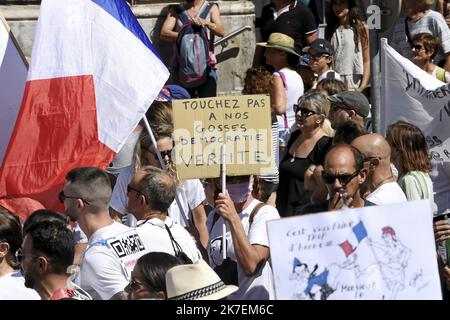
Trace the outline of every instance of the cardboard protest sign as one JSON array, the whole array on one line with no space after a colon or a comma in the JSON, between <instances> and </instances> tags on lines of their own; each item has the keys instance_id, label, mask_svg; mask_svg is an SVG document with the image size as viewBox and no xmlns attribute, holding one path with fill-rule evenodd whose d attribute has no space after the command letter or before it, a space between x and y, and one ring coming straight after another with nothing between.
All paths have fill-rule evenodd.
<instances>
[{"instance_id":1,"label":"cardboard protest sign","mask_svg":"<svg viewBox=\"0 0 450 320\"><path fill-rule=\"evenodd\" d=\"M175 156L178 177L182 179L219 177L221 158L220 148L222 144L226 143L226 156L227 174L232 176L252 174L266 174L274 172L274 161L272 144L270 100L268 95L246 95L242 96L229 96L199 99L173 100Z\"/></svg>"},{"instance_id":2,"label":"cardboard protest sign","mask_svg":"<svg viewBox=\"0 0 450 320\"><path fill-rule=\"evenodd\" d=\"M338 299L442 299L432 224L432 215L429 200L420 200L411 202L381 206L376 206L300 216L267 222L271 259L274 275L276 295L277 299L325 300Z\"/></svg>"},{"instance_id":3,"label":"cardboard protest sign","mask_svg":"<svg viewBox=\"0 0 450 320\"><path fill-rule=\"evenodd\" d=\"M450 85L442 82L418 67L413 62L402 56L386 43L382 41L381 46L381 95L382 99L380 117L381 132L385 134L388 125L399 120L404 120L417 126L423 131L433 159L437 161L450 161L450 132L448 128L450 124Z\"/></svg>"}]
</instances>

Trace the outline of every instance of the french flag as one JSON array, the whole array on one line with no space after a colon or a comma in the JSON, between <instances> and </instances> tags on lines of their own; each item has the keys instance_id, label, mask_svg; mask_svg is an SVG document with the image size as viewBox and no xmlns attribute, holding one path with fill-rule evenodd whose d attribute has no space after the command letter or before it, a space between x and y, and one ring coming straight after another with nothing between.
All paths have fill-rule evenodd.
<instances>
[{"instance_id":1,"label":"french flag","mask_svg":"<svg viewBox=\"0 0 450 320\"><path fill-rule=\"evenodd\" d=\"M22 101L15 125L11 129L9 144L2 158L0 170L0 198L28 197L38 201L48 208L59 208L57 194L61 190L67 171L79 166L95 166L105 168L123 145L169 77L169 72L162 62L136 18L124 0L42 0L33 48L31 63L28 73Z\"/></svg>"},{"instance_id":2,"label":"french flag","mask_svg":"<svg viewBox=\"0 0 450 320\"><path fill-rule=\"evenodd\" d=\"M339 244L339 245L342 249L343 250L346 257L347 257L355 251L361 241L367 237L367 232L365 227L362 221L361 221L353 227L351 232L348 237L344 242Z\"/></svg>"}]
</instances>

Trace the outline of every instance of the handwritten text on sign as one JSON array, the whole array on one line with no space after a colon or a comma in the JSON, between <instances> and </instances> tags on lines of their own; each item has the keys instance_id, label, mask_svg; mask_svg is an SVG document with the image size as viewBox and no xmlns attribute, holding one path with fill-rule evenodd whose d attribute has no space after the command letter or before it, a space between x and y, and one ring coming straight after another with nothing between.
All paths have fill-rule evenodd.
<instances>
[{"instance_id":1,"label":"handwritten text on sign","mask_svg":"<svg viewBox=\"0 0 450 320\"><path fill-rule=\"evenodd\" d=\"M221 161L220 146L226 143L226 153L227 175L265 174L273 172L273 158L272 154L270 100L268 95L247 95L183 100L177 100L173 101L174 119L175 160L177 168L177 172L180 179L216 177L220 176L220 165Z\"/></svg>"}]
</instances>

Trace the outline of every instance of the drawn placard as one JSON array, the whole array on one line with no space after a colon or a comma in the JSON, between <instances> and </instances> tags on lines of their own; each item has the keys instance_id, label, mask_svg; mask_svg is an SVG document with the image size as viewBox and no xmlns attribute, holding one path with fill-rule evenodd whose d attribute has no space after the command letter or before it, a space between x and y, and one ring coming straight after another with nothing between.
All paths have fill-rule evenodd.
<instances>
[{"instance_id":1,"label":"drawn placard","mask_svg":"<svg viewBox=\"0 0 450 320\"><path fill-rule=\"evenodd\" d=\"M428 199L404 203L344 210L340 212L329 212L268 221L268 230L271 260L274 274L277 299L321 300L362 299L380 300L415 299L442 299L440 285L432 224L432 213Z\"/></svg>"}]
</instances>

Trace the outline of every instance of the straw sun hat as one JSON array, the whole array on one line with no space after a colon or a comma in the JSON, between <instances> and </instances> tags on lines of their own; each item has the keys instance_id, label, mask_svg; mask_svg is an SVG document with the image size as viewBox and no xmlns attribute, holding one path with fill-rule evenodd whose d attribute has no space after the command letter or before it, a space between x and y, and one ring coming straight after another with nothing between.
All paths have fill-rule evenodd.
<instances>
[{"instance_id":1,"label":"straw sun hat","mask_svg":"<svg viewBox=\"0 0 450 320\"><path fill-rule=\"evenodd\" d=\"M218 300L223 298L238 290L238 287L231 285L225 285L216 273L205 261L200 259L195 264L187 264L175 266L166 272L166 280L167 296L169 300Z\"/></svg>"},{"instance_id":2,"label":"straw sun hat","mask_svg":"<svg viewBox=\"0 0 450 320\"><path fill-rule=\"evenodd\" d=\"M294 39L284 34L280 33L272 33L269 37L267 42L259 43L257 43L258 46L262 46L265 47L278 49L293 54L297 56L301 56L295 50Z\"/></svg>"}]
</instances>

